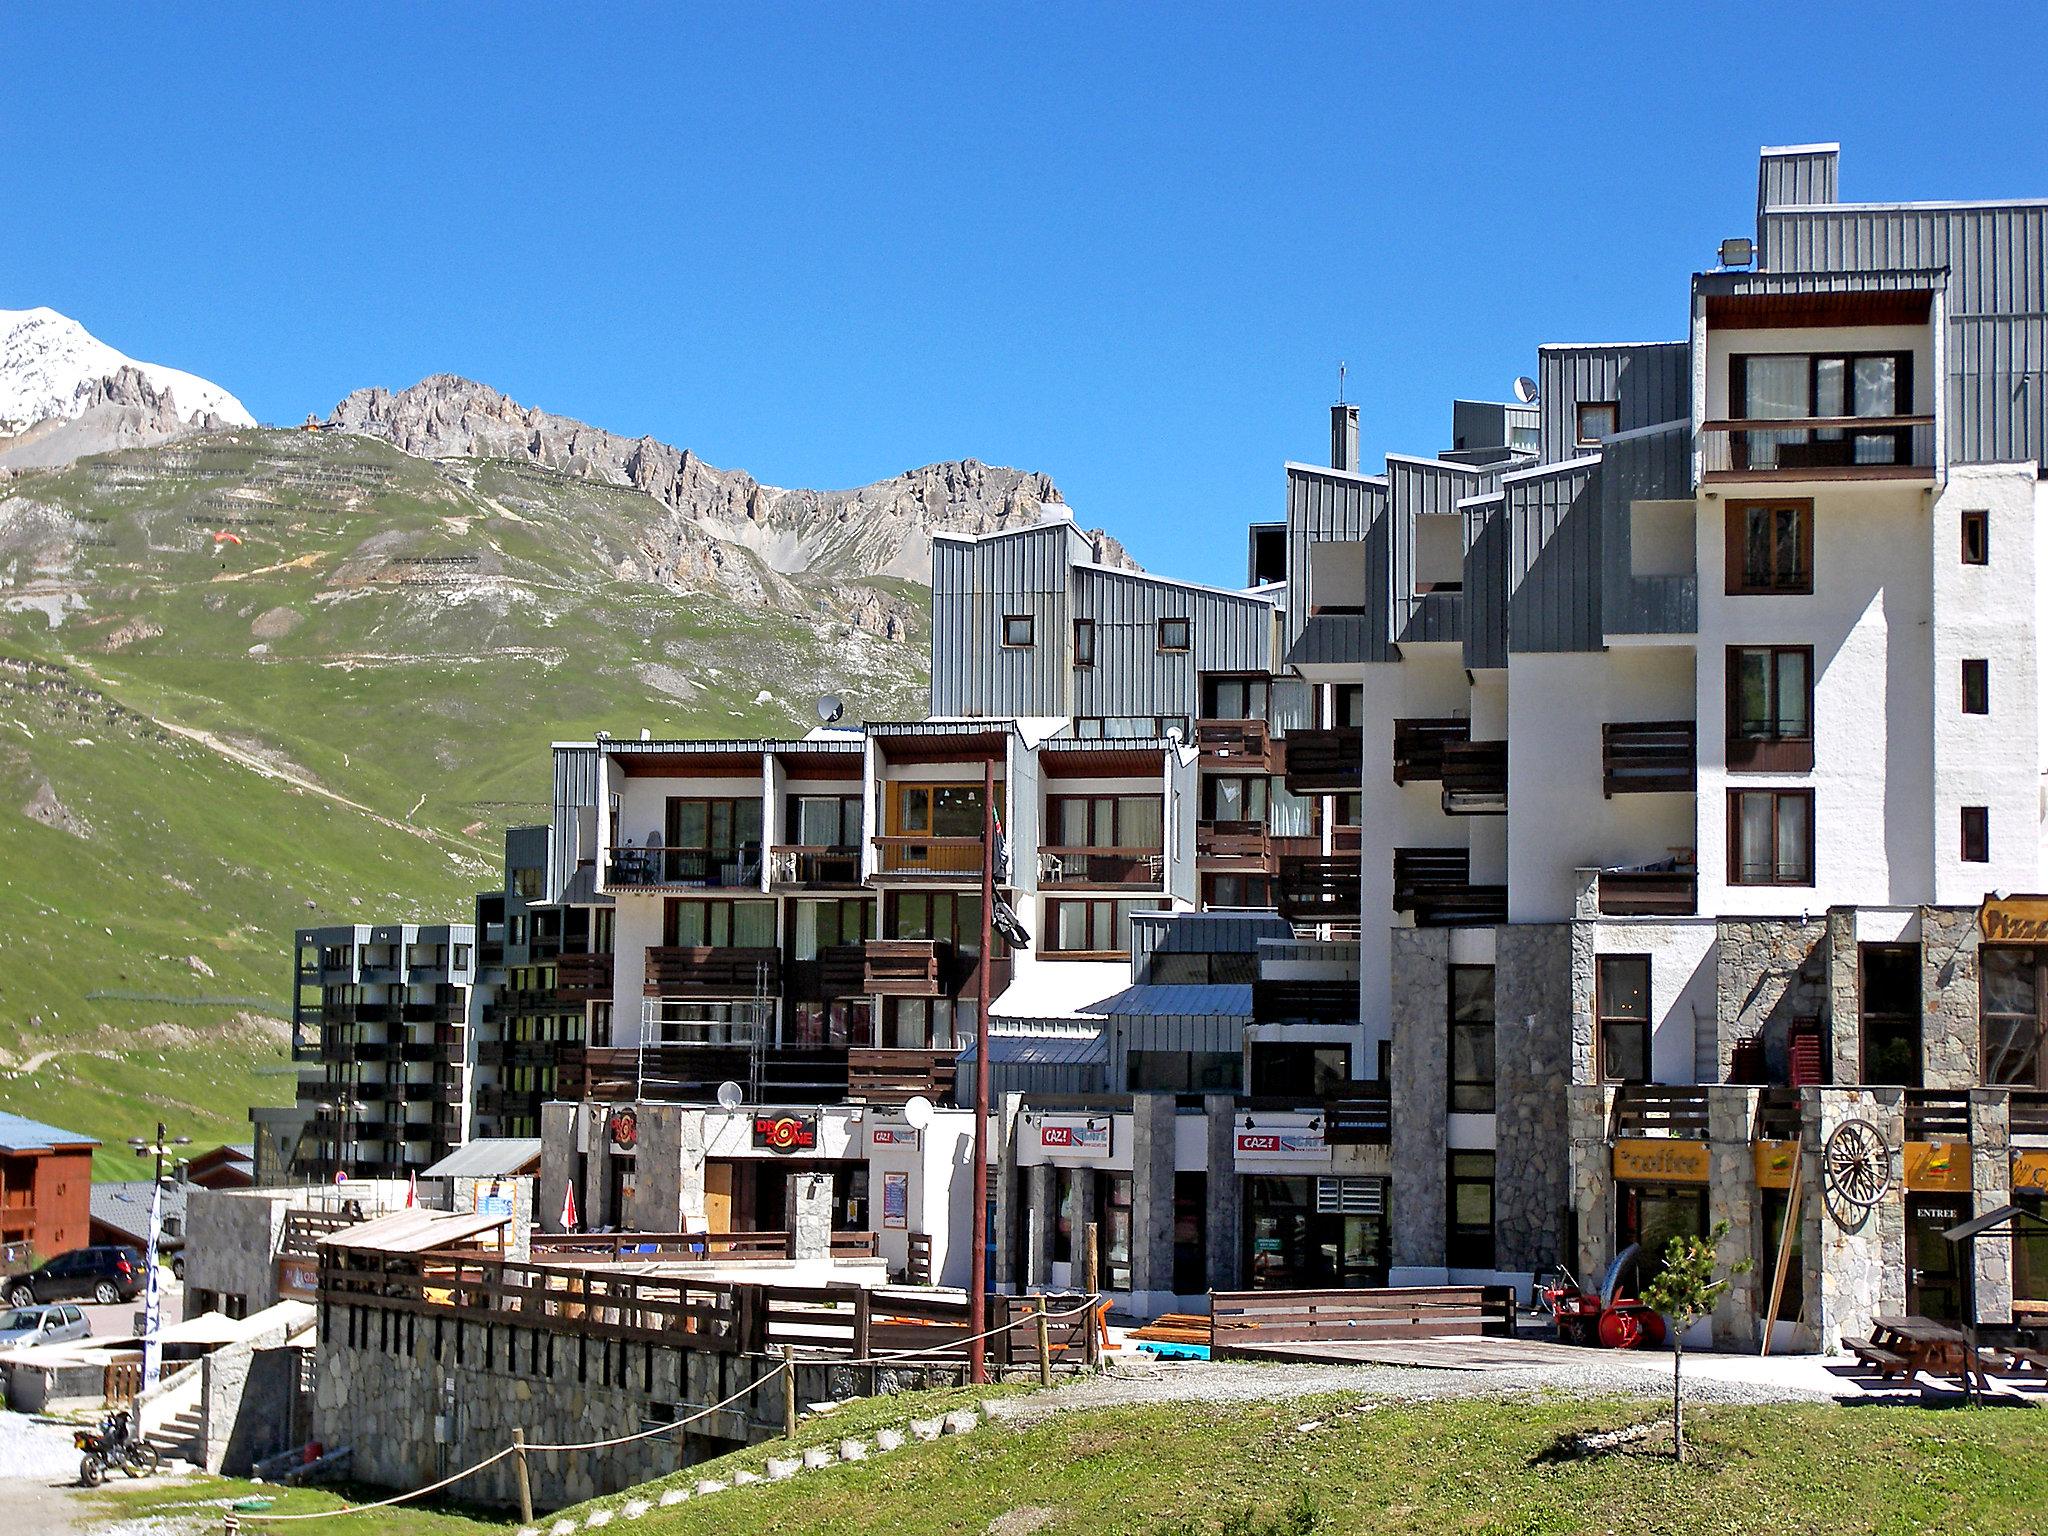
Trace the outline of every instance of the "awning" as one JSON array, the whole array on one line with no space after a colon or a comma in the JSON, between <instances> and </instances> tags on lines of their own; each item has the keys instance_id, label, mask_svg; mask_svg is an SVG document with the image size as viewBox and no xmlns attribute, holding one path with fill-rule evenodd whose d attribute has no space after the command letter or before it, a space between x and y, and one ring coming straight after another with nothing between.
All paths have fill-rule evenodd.
<instances>
[{"instance_id":1,"label":"awning","mask_svg":"<svg viewBox=\"0 0 2048 1536\"><path fill-rule=\"evenodd\" d=\"M1045 961L1018 967L1014 980L990 1006L990 1020L1005 1019L1042 1020L1091 1020L1100 1016L1096 1005L1128 985L1129 967L1123 962Z\"/></svg>"},{"instance_id":2,"label":"awning","mask_svg":"<svg viewBox=\"0 0 2048 1536\"><path fill-rule=\"evenodd\" d=\"M422 1178L495 1178L537 1172L543 1142L537 1137L485 1137L468 1141L422 1172Z\"/></svg>"},{"instance_id":3,"label":"awning","mask_svg":"<svg viewBox=\"0 0 2048 1536\"><path fill-rule=\"evenodd\" d=\"M1075 1031L1055 1033L993 1034L990 1041L990 1064L1064 1066L1092 1066L1107 1063L1108 1043L1101 1035ZM976 1043L971 1037L957 1059L964 1063L973 1061L977 1055Z\"/></svg>"},{"instance_id":4,"label":"awning","mask_svg":"<svg viewBox=\"0 0 2048 1536\"><path fill-rule=\"evenodd\" d=\"M511 1218L503 1215L465 1214L457 1215L416 1209L403 1211L327 1233L317 1239L317 1246L394 1253L418 1253L463 1243L507 1225Z\"/></svg>"}]
</instances>

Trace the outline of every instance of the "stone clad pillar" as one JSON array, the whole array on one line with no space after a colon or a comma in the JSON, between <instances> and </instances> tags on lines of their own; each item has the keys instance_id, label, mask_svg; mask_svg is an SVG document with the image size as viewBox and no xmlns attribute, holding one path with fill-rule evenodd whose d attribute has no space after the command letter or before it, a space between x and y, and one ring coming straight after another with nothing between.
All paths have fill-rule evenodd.
<instances>
[{"instance_id":1,"label":"stone clad pillar","mask_svg":"<svg viewBox=\"0 0 2048 1536\"><path fill-rule=\"evenodd\" d=\"M1133 1184L1132 1283L1134 1292L1170 1293L1173 1289L1175 1140L1177 1117L1175 1096L1163 1092L1133 1095Z\"/></svg>"},{"instance_id":2,"label":"stone clad pillar","mask_svg":"<svg viewBox=\"0 0 2048 1536\"><path fill-rule=\"evenodd\" d=\"M1570 1135L1566 1088L1574 1079L1575 1040L1581 1033L1590 1044L1590 992L1582 1008L1576 1001L1574 935L1592 933L1588 924L1510 924L1495 929L1496 1097L1496 1267L1501 1271L1538 1273L1559 1262L1577 1262L1566 1250L1565 1214L1571 1202Z\"/></svg>"},{"instance_id":3,"label":"stone clad pillar","mask_svg":"<svg viewBox=\"0 0 2048 1536\"><path fill-rule=\"evenodd\" d=\"M1569 1167L1572 1211L1577 1225L1577 1252L1567 1258L1582 1286L1595 1287L1614 1255L1614 1191L1613 1158L1610 1134L1615 1090L1606 1084L1574 1084L1568 1089Z\"/></svg>"},{"instance_id":4,"label":"stone clad pillar","mask_svg":"<svg viewBox=\"0 0 2048 1536\"><path fill-rule=\"evenodd\" d=\"M1717 1257L1728 1283L1712 1314L1713 1341L1717 1349L1750 1351L1760 1347L1762 1314L1768 1305L1775 1252L1766 1240L1751 1141L1760 1091L1752 1088L1722 1086L1708 1089L1708 1141L1710 1160L1708 1200L1709 1227L1725 1221L1729 1227L1717 1247ZM1745 1274L1727 1273L1744 1260L1752 1266Z\"/></svg>"},{"instance_id":5,"label":"stone clad pillar","mask_svg":"<svg viewBox=\"0 0 2048 1536\"><path fill-rule=\"evenodd\" d=\"M1392 1120L1391 1258L1394 1268L1442 1268L1446 1261L1447 1185L1446 1113L1448 1101L1448 977L1450 930L1442 928L1393 929L1390 1076Z\"/></svg>"},{"instance_id":6,"label":"stone clad pillar","mask_svg":"<svg viewBox=\"0 0 2048 1536\"><path fill-rule=\"evenodd\" d=\"M2008 1090L1979 1088L1971 1091L1970 1116L1972 1171L1972 1214L1977 1217L2011 1203L2010 1095ZM2010 1236L1984 1236L1974 1240L1976 1321L1988 1324L2006 1324L2012 1321L2012 1249Z\"/></svg>"},{"instance_id":7,"label":"stone clad pillar","mask_svg":"<svg viewBox=\"0 0 2048 1536\"><path fill-rule=\"evenodd\" d=\"M1241 1183L1235 1168L1234 1130L1236 1107L1233 1095L1211 1094L1204 1101L1207 1124L1207 1232L1209 1287L1212 1291L1230 1291L1242 1287L1242 1216Z\"/></svg>"},{"instance_id":8,"label":"stone clad pillar","mask_svg":"<svg viewBox=\"0 0 2048 1536\"><path fill-rule=\"evenodd\" d=\"M1920 909L1922 984L1922 1057L1924 1086L1930 1089L1966 1090L1978 1084L1980 1050L1978 936L1976 909L1924 907Z\"/></svg>"},{"instance_id":9,"label":"stone clad pillar","mask_svg":"<svg viewBox=\"0 0 2048 1536\"><path fill-rule=\"evenodd\" d=\"M1903 1142L1904 1136L1903 1089L1808 1088L1802 1091L1803 1183L1801 1214L1808 1321L1823 1350L1838 1350L1840 1338L1868 1338L1875 1314L1905 1311ZM1861 1211L1828 1199L1823 1154L1829 1139L1845 1119L1868 1120L1890 1150L1890 1183L1876 1206Z\"/></svg>"},{"instance_id":10,"label":"stone clad pillar","mask_svg":"<svg viewBox=\"0 0 2048 1536\"><path fill-rule=\"evenodd\" d=\"M792 1173L786 1181L786 1225L792 1236L792 1259L829 1259L831 1250L832 1179L829 1173L809 1170Z\"/></svg>"},{"instance_id":11,"label":"stone clad pillar","mask_svg":"<svg viewBox=\"0 0 2048 1536\"><path fill-rule=\"evenodd\" d=\"M1039 1163L1018 1170L1018 1182L1023 1188L1027 1211L1024 1262L1024 1280L1027 1290L1043 1292L1051 1288L1049 1269L1053 1226L1056 1218L1056 1183L1052 1164Z\"/></svg>"}]
</instances>

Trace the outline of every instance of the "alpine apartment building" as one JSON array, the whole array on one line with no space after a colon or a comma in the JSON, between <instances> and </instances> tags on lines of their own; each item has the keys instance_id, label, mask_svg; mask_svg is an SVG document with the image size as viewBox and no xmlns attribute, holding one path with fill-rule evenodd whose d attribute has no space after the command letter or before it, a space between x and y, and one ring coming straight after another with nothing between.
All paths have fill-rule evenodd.
<instances>
[{"instance_id":1,"label":"alpine apartment building","mask_svg":"<svg viewBox=\"0 0 2048 1536\"><path fill-rule=\"evenodd\" d=\"M1284 516L1250 527L1244 588L1218 589L1104 565L1069 519L934 542L931 716L774 741L591 740L556 747L551 825L510 834L505 889L478 900L460 1081L471 1131L543 1136L540 1209L619 1229L875 1232L892 1266L962 1277L972 1230L957 1108L971 1101L977 979L988 967L996 1161L986 1227L1001 1288L1097 1282L1135 1313L1195 1304L1212 1288L1531 1280L1561 1263L1591 1280L1616 1253L1726 1221L1728 1257L1753 1257L1711 1324L1722 1343L1754 1348L1775 1290L1783 1344L1823 1348L1879 1311L1958 1312L1964 1285L1941 1231L2048 1185L2048 898L2043 859L2043 462L2048 460L2048 203L1845 204L1834 145L1763 151L1755 234L1673 294L1671 341L1542 347L1531 400L1456 402L1449 449L1361 465L1356 407L1333 408L1329 464L1287 464ZM2048 1247L1988 1237L1977 1245L1976 1304L1987 1320L2048 1309ZM372 1058L421 1043L352 1012L329 1071L410 1104ZM993 885L1031 941L980 949L984 804L992 793L1003 836ZM335 970L344 1009L389 1005L367 974ZM425 1155L383 1109L367 1146Z\"/></svg>"}]
</instances>

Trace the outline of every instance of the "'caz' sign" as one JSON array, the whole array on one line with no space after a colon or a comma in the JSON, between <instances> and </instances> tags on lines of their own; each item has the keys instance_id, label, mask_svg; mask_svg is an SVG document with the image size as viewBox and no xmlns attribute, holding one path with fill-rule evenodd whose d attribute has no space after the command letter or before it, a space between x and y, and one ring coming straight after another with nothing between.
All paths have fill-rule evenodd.
<instances>
[{"instance_id":1,"label":"'caz' sign","mask_svg":"<svg viewBox=\"0 0 2048 1536\"><path fill-rule=\"evenodd\" d=\"M815 1149L818 1143L816 1116L781 1113L756 1115L753 1120L752 1145L785 1155Z\"/></svg>"},{"instance_id":2,"label":"'caz' sign","mask_svg":"<svg viewBox=\"0 0 2048 1536\"><path fill-rule=\"evenodd\" d=\"M1095 1155L1107 1155L1111 1149L1111 1120L1106 1116L1096 1118L1046 1119L1039 1124L1039 1145L1047 1152Z\"/></svg>"}]
</instances>

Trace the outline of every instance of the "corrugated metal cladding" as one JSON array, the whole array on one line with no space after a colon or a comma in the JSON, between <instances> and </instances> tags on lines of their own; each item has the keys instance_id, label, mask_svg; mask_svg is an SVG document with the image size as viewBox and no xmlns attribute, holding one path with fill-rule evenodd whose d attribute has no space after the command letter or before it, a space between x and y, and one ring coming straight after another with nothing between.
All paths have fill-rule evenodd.
<instances>
[{"instance_id":1,"label":"corrugated metal cladding","mask_svg":"<svg viewBox=\"0 0 2048 1536\"><path fill-rule=\"evenodd\" d=\"M1760 264L1777 271L1946 270L1948 447L1951 462L2029 461L2048 466L2048 203L1984 206L1883 207L1854 205L1774 212L1760 220Z\"/></svg>"},{"instance_id":2,"label":"corrugated metal cladding","mask_svg":"<svg viewBox=\"0 0 2048 1536\"><path fill-rule=\"evenodd\" d=\"M1132 976L1143 983L1150 984L1149 960L1154 953L1217 953L1256 954L1260 940L1292 938L1292 926L1270 911L1249 911L1242 913L1182 913L1134 914L1131 921Z\"/></svg>"},{"instance_id":3,"label":"corrugated metal cladding","mask_svg":"<svg viewBox=\"0 0 2048 1536\"><path fill-rule=\"evenodd\" d=\"M1507 624L1508 602L1507 555L1508 546L1505 497L1497 492L1478 504L1463 508L1465 523L1464 595L1465 599L1464 656L1467 669L1500 668L1507 666Z\"/></svg>"},{"instance_id":4,"label":"corrugated metal cladding","mask_svg":"<svg viewBox=\"0 0 2048 1536\"><path fill-rule=\"evenodd\" d=\"M1628 431L1691 415L1690 343L1674 342L1576 347L1544 347L1538 352L1541 458L1544 463L1563 462L1591 450L1577 441L1577 408L1580 403L1612 402L1618 405L1618 431Z\"/></svg>"},{"instance_id":5,"label":"corrugated metal cladding","mask_svg":"<svg viewBox=\"0 0 2048 1536\"><path fill-rule=\"evenodd\" d=\"M1607 441L1599 473L1602 571L1602 621L1605 634L1688 634L1697 630L1697 574L1636 576L1633 572L1632 505L1639 500L1691 500L1691 422L1677 421L1648 432Z\"/></svg>"},{"instance_id":6,"label":"corrugated metal cladding","mask_svg":"<svg viewBox=\"0 0 2048 1536\"><path fill-rule=\"evenodd\" d=\"M559 746L554 749L550 833L545 872L546 900L550 903L561 901L576 871L580 853L577 844L578 811L598 806L601 756L595 746Z\"/></svg>"},{"instance_id":7,"label":"corrugated metal cladding","mask_svg":"<svg viewBox=\"0 0 2048 1536\"><path fill-rule=\"evenodd\" d=\"M1386 479L1352 476L1301 465L1288 465L1288 561L1293 578L1288 584L1285 640L1290 663L1393 660L1387 600L1389 590L1388 495ZM1362 542L1364 561L1364 614L1310 617L1310 548L1324 542Z\"/></svg>"},{"instance_id":8,"label":"corrugated metal cladding","mask_svg":"<svg viewBox=\"0 0 2048 1536\"><path fill-rule=\"evenodd\" d=\"M1390 594L1391 636L1396 642L1461 641L1465 635L1467 600L1463 592L1415 592L1415 552L1418 518L1428 516L1459 518L1458 501L1498 489L1503 472L1527 466L1527 459L1485 466L1389 457L1387 464L1389 496ZM1458 536L1462 550L1466 531L1460 526Z\"/></svg>"},{"instance_id":9,"label":"corrugated metal cladding","mask_svg":"<svg viewBox=\"0 0 2048 1536\"><path fill-rule=\"evenodd\" d=\"M1073 714L1104 717L1195 716L1199 711L1198 672L1263 672L1272 670L1273 603L1268 599L1164 582L1098 567L1079 570L1074 617L1093 621L1097 663L1073 671ZM1161 652L1159 620L1188 618L1191 648L1186 652Z\"/></svg>"},{"instance_id":10,"label":"corrugated metal cladding","mask_svg":"<svg viewBox=\"0 0 2048 1536\"><path fill-rule=\"evenodd\" d=\"M1600 607L1600 471L1596 465L1511 480L1505 485L1508 531L1508 637L1510 652L1598 651L1604 644Z\"/></svg>"},{"instance_id":11,"label":"corrugated metal cladding","mask_svg":"<svg viewBox=\"0 0 2048 1536\"><path fill-rule=\"evenodd\" d=\"M1063 682L1071 636L1070 586L1075 536L1070 524L1054 522L1011 534L966 541L935 540L932 609L932 710L939 715L1054 715L1067 713ZM1012 615L1032 619L1032 644L1004 646L1004 620Z\"/></svg>"},{"instance_id":12,"label":"corrugated metal cladding","mask_svg":"<svg viewBox=\"0 0 2048 1536\"><path fill-rule=\"evenodd\" d=\"M1129 1083L1129 1057L1133 1051L1242 1054L1245 1027L1251 1020L1249 1014L1242 1017L1139 1015L1111 1020L1106 1031L1109 1043L1108 1081L1118 1084Z\"/></svg>"},{"instance_id":13,"label":"corrugated metal cladding","mask_svg":"<svg viewBox=\"0 0 2048 1536\"><path fill-rule=\"evenodd\" d=\"M1760 224L1765 210L1803 204L1828 204L1838 201L1839 145L1789 146L1788 151L1760 154L1757 201Z\"/></svg>"}]
</instances>

